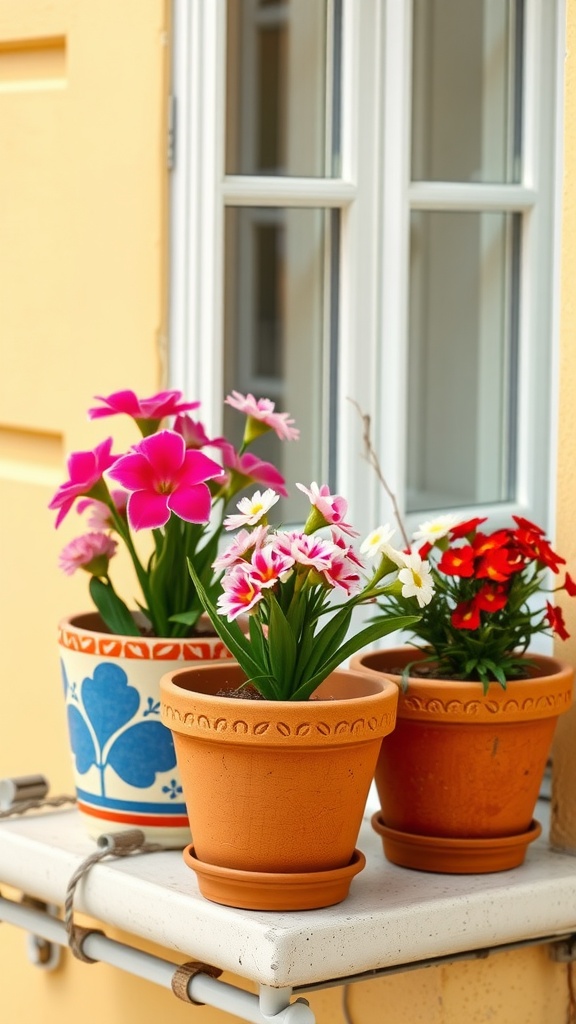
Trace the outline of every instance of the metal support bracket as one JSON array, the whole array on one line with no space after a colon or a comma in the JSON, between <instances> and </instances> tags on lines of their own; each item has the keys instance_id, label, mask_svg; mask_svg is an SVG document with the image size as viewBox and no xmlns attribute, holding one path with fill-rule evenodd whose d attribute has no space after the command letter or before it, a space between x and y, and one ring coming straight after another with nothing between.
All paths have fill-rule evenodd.
<instances>
[{"instance_id":1,"label":"metal support bracket","mask_svg":"<svg viewBox=\"0 0 576 1024\"><path fill-rule=\"evenodd\" d=\"M235 1015L255 1024L315 1024L315 1017L306 1000L300 998L291 1003L292 988L276 989L261 985L260 995L256 995L220 980L206 972L192 972L186 986L187 1001L208 1005ZM104 962L173 991L173 976L178 973L181 979L181 966L115 940L98 931L87 931L81 940L82 952L93 961ZM51 944L68 947L68 935L64 922L41 909L36 908L34 899L19 903L0 896L0 919L22 928Z\"/></svg>"},{"instance_id":2,"label":"metal support bracket","mask_svg":"<svg viewBox=\"0 0 576 1024\"><path fill-rule=\"evenodd\" d=\"M576 961L576 934L574 934L550 944L550 956L553 961L561 963L571 963Z\"/></svg>"},{"instance_id":3,"label":"metal support bracket","mask_svg":"<svg viewBox=\"0 0 576 1024\"><path fill-rule=\"evenodd\" d=\"M61 946L37 934L29 933L27 937L27 946L28 958L33 965L46 971L56 970L61 961ZM21 905L29 907L42 912L49 916L57 918L57 907L24 894L21 898Z\"/></svg>"}]
</instances>

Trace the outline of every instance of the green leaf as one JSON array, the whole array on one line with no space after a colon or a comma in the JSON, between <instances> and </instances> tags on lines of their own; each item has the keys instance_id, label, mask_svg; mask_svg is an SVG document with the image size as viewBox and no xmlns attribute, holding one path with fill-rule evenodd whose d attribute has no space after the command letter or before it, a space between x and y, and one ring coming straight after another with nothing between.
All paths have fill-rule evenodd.
<instances>
[{"instance_id":1,"label":"green leaf","mask_svg":"<svg viewBox=\"0 0 576 1024\"><path fill-rule=\"evenodd\" d=\"M352 637L335 651L318 669L314 676L306 680L290 698L294 700L306 700L329 674L337 668L348 658L362 648L372 643L395 630L403 630L408 628L418 621L419 616L400 616L390 618L385 621L376 622L368 626Z\"/></svg>"},{"instance_id":2,"label":"green leaf","mask_svg":"<svg viewBox=\"0 0 576 1024\"><path fill-rule=\"evenodd\" d=\"M274 595L270 594L269 601L270 617L268 635L268 652L270 663L270 671L278 686L280 693L288 699L294 683L294 674L297 652L296 640L293 632Z\"/></svg>"},{"instance_id":3,"label":"green leaf","mask_svg":"<svg viewBox=\"0 0 576 1024\"><path fill-rule=\"evenodd\" d=\"M302 679L315 675L317 668L325 659L328 652L340 647L348 631L352 614L352 607L347 607L337 612L319 632L316 636L312 636L310 641L300 653L298 673L298 680L294 680L298 686ZM306 661L302 656L306 654Z\"/></svg>"},{"instance_id":4,"label":"green leaf","mask_svg":"<svg viewBox=\"0 0 576 1024\"><path fill-rule=\"evenodd\" d=\"M92 575L89 585L89 589L92 599L102 618L108 627L114 634L123 635L139 636L140 632L128 608L114 590L111 584Z\"/></svg>"},{"instance_id":5,"label":"green leaf","mask_svg":"<svg viewBox=\"0 0 576 1024\"><path fill-rule=\"evenodd\" d=\"M253 656L250 642L244 635L236 622L227 623L225 619L219 615L214 605L209 598L197 574L192 562L188 558L188 566L190 574L195 584L199 597L206 612L210 619L215 630L245 673L248 679L253 681L265 674L264 668Z\"/></svg>"}]
</instances>

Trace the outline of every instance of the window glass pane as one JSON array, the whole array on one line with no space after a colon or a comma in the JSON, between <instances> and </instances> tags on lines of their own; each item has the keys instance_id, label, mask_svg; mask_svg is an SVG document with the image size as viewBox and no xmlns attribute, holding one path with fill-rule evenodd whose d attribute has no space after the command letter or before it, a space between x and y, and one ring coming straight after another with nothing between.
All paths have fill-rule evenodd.
<instances>
[{"instance_id":1,"label":"window glass pane","mask_svg":"<svg viewBox=\"0 0 576 1024\"><path fill-rule=\"evenodd\" d=\"M413 83L412 176L414 180L511 183L520 181L521 137L521 91L523 0L415 0L413 30Z\"/></svg>"},{"instance_id":2,"label":"window glass pane","mask_svg":"<svg viewBox=\"0 0 576 1024\"><path fill-rule=\"evenodd\" d=\"M330 322L336 289L336 260L326 255L335 249L336 215L321 209L240 208L226 210L225 330L224 393L234 390L274 400L277 410L290 412L302 434L299 442L281 442L271 433L262 438L257 451L280 468L287 480L291 498L275 507L276 517L288 522L300 519L307 509L298 491L294 497L294 483L327 482L331 455L327 445L336 446L335 432L328 429L330 413L328 391L331 369L335 364L331 341L336 325ZM224 424L226 434L239 443L241 439L236 432L240 421L238 415L227 408Z\"/></svg>"},{"instance_id":3,"label":"window glass pane","mask_svg":"<svg viewBox=\"0 0 576 1024\"><path fill-rule=\"evenodd\" d=\"M517 333L519 216L499 213L465 213L413 212L411 228L411 289L410 312L407 505L410 511L506 501L513 497L515 448L516 338Z\"/></svg>"},{"instance_id":4,"label":"window glass pane","mask_svg":"<svg viewBox=\"0 0 576 1024\"><path fill-rule=\"evenodd\" d=\"M331 176L338 173L339 126L338 95L340 36L340 0L268 0L229 0L227 21L227 84L226 173L256 175Z\"/></svg>"}]
</instances>

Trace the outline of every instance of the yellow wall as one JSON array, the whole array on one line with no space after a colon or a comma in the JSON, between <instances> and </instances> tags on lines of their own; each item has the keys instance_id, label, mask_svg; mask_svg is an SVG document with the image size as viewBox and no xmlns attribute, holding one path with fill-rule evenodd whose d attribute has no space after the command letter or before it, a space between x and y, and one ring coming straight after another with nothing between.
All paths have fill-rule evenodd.
<instances>
[{"instance_id":1,"label":"yellow wall","mask_svg":"<svg viewBox=\"0 0 576 1024\"><path fill-rule=\"evenodd\" d=\"M568 0L565 107L565 173L563 193L562 244L562 280L559 428L558 432L557 499L557 543L570 565L576 564L576 331L576 135L574 128L576 121L576 13L574 0ZM576 742L576 705L559 723L555 740L551 840L555 846L576 853ZM560 646L558 654L576 664L576 609L566 600L564 609L570 640Z\"/></svg>"},{"instance_id":2,"label":"yellow wall","mask_svg":"<svg viewBox=\"0 0 576 1024\"><path fill-rule=\"evenodd\" d=\"M3 678L0 723L0 776L42 771L50 777L53 793L72 791L55 643L58 617L88 603L83 580L62 578L56 566L58 550L72 534L57 535L45 506L64 473L64 455L73 448L93 446L104 435L84 417L92 396L128 386L148 395L164 382L167 226L165 148L169 0L0 0L0 534L3 540L0 611ZM568 968L551 962L546 948L534 948L354 985L346 993L351 1020L368 1024L456 1024L489 1021L493 1024L564 1024L568 1003ZM0 928L0 1019L6 1024L35 1019L43 1024L154 1022L194 1020L201 1024L223 1024L236 1018L205 1008L188 1008L165 991L101 965L83 966L64 953L62 967L49 975L28 964L24 933L4 924ZM576 320L576 135L567 131L566 148L558 542L560 549L576 559L575 513L576 355L573 342ZM567 126L576 125L576 4L569 0ZM309 995L320 1024L344 1020L341 988ZM571 745L562 740L558 757L560 765ZM26 711L18 710L22 692Z\"/></svg>"}]
</instances>

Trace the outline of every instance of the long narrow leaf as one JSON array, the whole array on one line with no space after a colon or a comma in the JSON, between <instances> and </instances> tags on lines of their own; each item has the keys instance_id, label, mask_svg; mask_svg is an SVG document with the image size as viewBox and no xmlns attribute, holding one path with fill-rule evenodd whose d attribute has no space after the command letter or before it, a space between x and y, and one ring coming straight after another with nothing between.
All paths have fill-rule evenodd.
<instances>
[{"instance_id":1,"label":"long narrow leaf","mask_svg":"<svg viewBox=\"0 0 576 1024\"><path fill-rule=\"evenodd\" d=\"M293 686L297 649L295 636L289 624L274 595L270 595L270 616L268 638L268 647L271 675L275 680L281 693L288 697Z\"/></svg>"},{"instance_id":2,"label":"long narrow leaf","mask_svg":"<svg viewBox=\"0 0 576 1024\"><path fill-rule=\"evenodd\" d=\"M111 584L107 584L95 576L91 576L89 586L89 590L93 601L103 620L112 632L118 635L140 636L140 632L128 608L114 590Z\"/></svg>"},{"instance_id":3,"label":"long narrow leaf","mask_svg":"<svg viewBox=\"0 0 576 1024\"><path fill-rule=\"evenodd\" d=\"M188 560L188 567L203 606L212 623L215 630L244 671L248 679L260 676L262 672L262 667L253 657L249 640L244 635L236 622L227 623L225 619L219 615L215 607L209 598L190 560Z\"/></svg>"},{"instance_id":4,"label":"long narrow leaf","mask_svg":"<svg viewBox=\"0 0 576 1024\"><path fill-rule=\"evenodd\" d=\"M298 700L306 700L329 674L337 668L348 658L362 648L376 641L391 632L407 629L418 620L419 616L398 616L379 623L373 623L352 637L328 658L318 669L314 676L307 679L293 695L291 699Z\"/></svg>"},{"instance_id":5,"label":"long narrow leaf","mask_svg":"<svg viewBox=\"0 0 576 1024\"><path fill-rule=\"evenodd\" d=\"M328 652L340 647L348 631L352 614L352 608L343 608L335 614L314 638L306 660L301 656L298 664L299 674L298 685L300 680L315 674L317 669L325 660Z\"/></svg>"}]
</instances>

